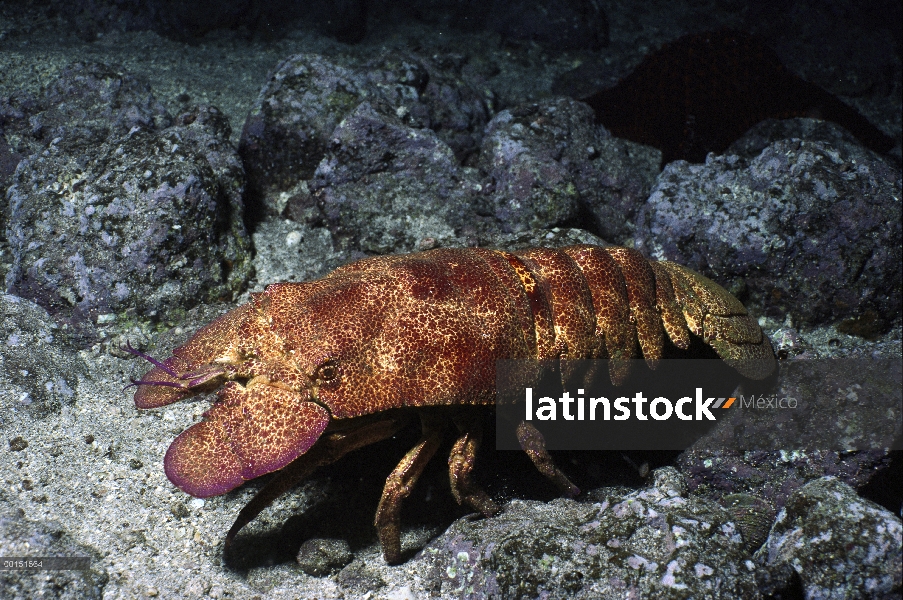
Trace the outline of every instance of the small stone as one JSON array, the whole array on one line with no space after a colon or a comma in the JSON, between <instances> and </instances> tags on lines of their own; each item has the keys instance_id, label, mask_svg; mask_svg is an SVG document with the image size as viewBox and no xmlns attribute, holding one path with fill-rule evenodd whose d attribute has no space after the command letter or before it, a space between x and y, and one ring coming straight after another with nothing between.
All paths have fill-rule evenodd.
<instances>
[{"instance_id":1,"label":"small stone","mask_svg":"<svg viewBox=\"0 0 903 600\"><path fill-rule=\"evenodd\" d=\"M755 496L743 493L726 495L721 502L733 516L736 521L748 551L753 552L763 544L767 538L776 514L775 508L767 501Z\"/></svg>"},{"instance_id":2,"label":"small stone","mask_svg":"<svg viewBox=\"0 0 903 600\"><path fill-rule=\"evenodd\" d=\"M20 436L17 436L9 440L9 445L10 451L15 452L21 451L27 448L28 444L26 440Z\"/></svg>"},{"instance_id":3,"label":"small stone","mask_svg":"<svg viewBox=\"0 0 903 600\"><path fill-rule=\"evenodd\" d=\"M302 543L297 556L297 562L305 573L312 576L322 576L339 569L350 563L353 557L348 543L344 540L313 538Z\"/></svg>"},{"instance_id":4,"label":"small stone","mask_svg":"<svg viewBox=\"0 0 903 600\"><path fill-rule=\"evenodd\" d=\"M287 246L291 247L297 245L302 241L303 237L302 232L294 230L287 234L285 242Z\"/></svg>"},{"instance_id":5,"label":"small stone","mask_svg":"<svg viewBox=\"0 0 903 600\"><path fill-rule=\"evenodd\" d=\"M182 519L190 514L190 512L186 506L181 502L177 502L172 504L170 508L170 512L178 519Z\"/></svg>"}]
</instances>

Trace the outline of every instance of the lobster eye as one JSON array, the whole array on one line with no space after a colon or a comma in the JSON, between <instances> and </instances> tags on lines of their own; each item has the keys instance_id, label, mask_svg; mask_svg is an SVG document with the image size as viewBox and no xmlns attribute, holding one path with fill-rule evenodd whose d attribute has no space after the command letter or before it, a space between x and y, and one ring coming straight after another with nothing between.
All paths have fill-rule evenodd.
<instances>
[{"instance_id":1,"label":"lobster eye","mask_svg":"<svg viewBox=\"0 0 903 600\"><path fill-rule=\"evenodd\" d=\"M333 361L329 361L317 367L316 374L316 379L324 383L332 382L338 378L339 374L339 369L337 364Z\"/></svg>"}]
</instances>

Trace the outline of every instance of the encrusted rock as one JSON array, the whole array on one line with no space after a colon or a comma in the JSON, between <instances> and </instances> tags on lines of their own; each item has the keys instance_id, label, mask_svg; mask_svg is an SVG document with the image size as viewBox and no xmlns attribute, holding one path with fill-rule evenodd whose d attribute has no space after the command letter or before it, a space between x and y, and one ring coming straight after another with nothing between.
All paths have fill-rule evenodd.
<instances>
[{"instance_id":1,"label":"encrusted rock","mask_svg":"<svg viewBox=\"0 0 903 600\"><path fill-rule=\"evenodd\" d=\"M302 570L306 573L313 576L322 576L339 569L351 562L353 556L347 541L334 539L312 538L302 543L296 558Z\"/></svg>"},{"instance_id":2,"label":"encrusted rock","mask_svg":"<svg viewBox=\"0 0 903 600\"><path fill-rule=\"evenodd\" d=\"M562 97L536 103L523 105L498 113L488 125L478 165L486 176L484 210L499 220L506 231L518 232L532 228L543 228L589 220L582 227L597 230L609 242L622 242L631 236L635 213L642 205L659 170L660 152L628 141L614 139L604 128L593 125L592 111L586 104Z\"/></svg>"},{"instance_id":3,"label":"encrusted rock","mask_svg":"<svg viewBox=\"0 0 903 600\"><path fill-rule=\"evenodd\" d=\"M771 503L761 498L747 494L729 494L722 499L723 504L736 520L747 548L751 552L759 548L767 538L776 514L774 507Z\"/></svg>"},{"instance_id":4,"label":"encrusted rock","mask_svg":"<svg viewBox=\"0 0 903 600\"><path fill-rule=\"evenodd\" d=\"M458 161L463 160L479 147L483 127L488 120L492 96L488 89L477 89L459 75L463 64L452 56L438 55L428 58L402 52L388 52L366 63L311 54L294 55L282 62L261 91L244 126L239 149L249 176L249 193L254 214L282 214L298 186L311 178L332 144L336 127L362 103L367 102L406 126L418 130L429 130L451 148Z\"/></svg>"},{"instance_id":5,"label":"encrusted rock","mask_svg":"<svg viewBox=\"0 0 903 600\"><path fill-rule=\"evenodd\" d=\"M68 109L52 108L34 116L58 134L20 164L8 193L9 219L7 230L13 265L6 277L8 291L35 301L61 321L68 321L88 332L94 325L133 319L156 321L171 316L171 311L236 295L250 274L249 242L242 220L243 173L238 157L228 142L229 128L224 116L213 107L198 107L176 118L174 126L158 127L152 112L120 106L118 96L104 87L81 85L85 77L77 70L63 73L47 93L47 100L68 92L73 96ZM92 110L111 102L109 127ZM93 70L91 82L100 77ZM152 97L145 103L155 107Z\"/></svg>"},{"instance_id":6,"label":"encrusted rock","mask_svg":"<svg viewBox=\"0 0 903 600\"><path fill-rule=\"evenodd\" d=\"M781 317L789 313L796 322L814 324L860 316L870 311L886 326L900 315L902 294L900 264L903 259L901 227L901 171L860 146L837 148L825 143L796 140L775 141L749 162L735 155L709 156L705 164L698 165L677 161L666 166L637 220L637 247L656 258L673 260L718 280L747 303L763 307L766 314Z\"/></svg>"},{"instance_id":7,"label":"encrusted rock","mask_svg":"<svg viewBox=\"0 0 903 600\"><path fill-rule=\"evenodd\" d=\"M326 223L337 238L356 239L356 247L365 252L381 254L396 252L422 250L424 240L432 240L430 246L452 246L456 236L468 225L476 235L475 218L468 201L477 193L478 184L473 173L459 167L450 148L429 129L417 129L406 126L393 116L378 112L368 103L363 103L349 115L333 133L332 144L314 174L309 189L318 202Z\"/></svg>"},{"instance_id":8,"label":"encrusted rock","mask_svg":"<svg viewBox=\"0 0 903 600\"><path fill-rule=\"evenodd\" d=\"M461 520L423 550L416 560L429 568L442 597L488 598L495 597L593 598L722 597L759 598L758 592L739 530L728 511L716 504L686 495L685 483L678 472L670 467L654 471L654 486L631 492L597 490L595 496L605 500L587 504L561 498L549 503L516 500L509 503L498 517L474 521Z\"/></svg>"},{"instance_id":9,"label":"encrusted rock","mask_svg":"<svg viewBox=\"0 0 903 600\"><path fill-rule=\"evenodd\" d=\"M823 599L868 598L883 598L900 597L903 574L903 526L899 517L872 502L859 497L852 488L834 478L825 477L804 486L792 495L778 516L765 545L755 554L758 586L764 594L778 594L792 585L794 579L800 579L805 597Z\"/></svg>"}]
</instances>

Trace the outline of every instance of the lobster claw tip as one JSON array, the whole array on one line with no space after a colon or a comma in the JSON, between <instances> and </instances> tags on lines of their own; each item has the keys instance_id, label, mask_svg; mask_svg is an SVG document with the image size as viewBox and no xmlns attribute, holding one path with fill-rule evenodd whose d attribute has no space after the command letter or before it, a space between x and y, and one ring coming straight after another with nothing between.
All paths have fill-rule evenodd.
<instances>
[{"instance_id":1,"label":"lobster claw tip","mask_svg":"<svg viewBox=\"0 0 903 600\"><path fill-rule=\"evenodd\" d=\"M317 441L329 422L329 412L295 392L267 385L258 385L247 388L236 383L228 383L220 393L221 401L206 413L205 420L188 428L173 441L164 459L165 473L172 483L192 496L205 497L226 493L246 481L282 468L306 452Z\"/></svg>"},{"instance_id":2,"label":"lobster claw tip","mask_svg":"<svg viewBox=\"0 0 903 600\"><path fill-rule=\"evenodd\" d=\"M169 447L164 459L164 470L169 480L177 487L192 496L202 498L224 494L244 483L241 464L229 446L217 424L208 420L194 425L178 436Z\"/></svg>"}]
</instances>

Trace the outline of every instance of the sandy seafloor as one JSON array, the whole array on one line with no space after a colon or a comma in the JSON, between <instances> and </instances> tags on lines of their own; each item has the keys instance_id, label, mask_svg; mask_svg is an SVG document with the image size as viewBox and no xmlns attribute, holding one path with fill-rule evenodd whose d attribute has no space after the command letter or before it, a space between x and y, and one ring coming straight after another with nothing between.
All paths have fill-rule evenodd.
<instances>
[{"instance_id":1,"label":"sandy seafloor","mask_svg":"<svg viewBox=\"0 0 903 600\"><path fill-rule=\"evenodd\" d=\"M77 400L49 419L34 420L8 413L0 417L0 519L11 512L24 521L15 538L0 539L0 554L28 555L36 547L60 544L74 552L91 552L95 567L94 577L107 576L101 592L103 598L299 598L357 597L344 592L335 577L310 577L291 564L258 564L243 572L223 567L221 542L239 509L260 486L251 484L223 496L202 500L190 498L170 484L163 473L162 458L171 439L200 417L206 402L179 403L156 411L138 412L124 385L147 369L141 361L109 353L110 345L99 344L79 352L89 370L73 391ZM53 23L27 22L7 6L0 13L0 96L18 88L37 92L65 66L77 60L117 64L148 81L155 95L174 115L185 102L214 104L228 116L235 144L249 109L271 70L285 57L300 52L367 54L387 45L416 43L439 48L480 47L501 67L492 84L503 104L541 98L548 94L554 78L574 65L579 53L551 53L535 45L504 46L498 38L436 30L420 25L375 30L361 45L349 47L314 33L299 30L274 41L250 41L232 32L212 32L192 45L173 41L152 32L110 32L89 43L56 28ZM295 515L330 501L330 494L354 489L347 477L380 479L364 462L349 467L349 474L331 469L282 498L243 533L265 537ZM256 276L248 291L259 291L269 283L293 276L303 278L316 274L317 265L287 263L283 241L295 226L289 221L273 220L262 223L254 234ZM386 583L368 597L397 599L422 597L421 577L413 563L385 566L374 534L369 543L355 549L355 558ZM648 44L683 33L676 24L672 31L623 16L611 3L612 43L604 52L616 54L624 70L641 58ZM899 326L875 342L847 336L828 327L802 333L813 347L828 348L828 338L888 357L901 354ZM406 526L402 540L407 548L417 548L448 526L455 513L442 503L443 519L431 522L422 516ZM358 508L349 513L347 526L366 537L379 486L368 482ZM188 323L175 325L163 342L171 347L224 307L215 307ZM34 588L50 598L62 592L54 583L57 574L39 573ZM900 131L899 111L875 111L888 116L887 129ZM329 248L329 233L321 229L319 237L307 237L305 243ZM0 407L7 412L16 400L0 390ZM10 449L13 438L25 439L28 448L14 452ZM786 323L763 321L772 333ZM409 501L431 500L429 490ZM340 502L344 511L355 501Z\"/></svg>"}]
</instances>

